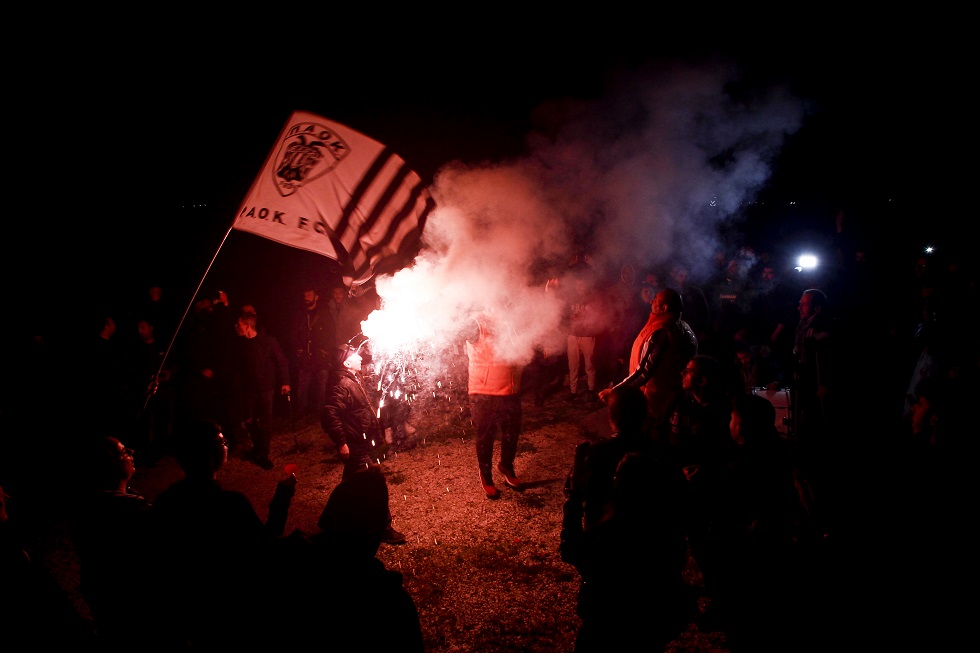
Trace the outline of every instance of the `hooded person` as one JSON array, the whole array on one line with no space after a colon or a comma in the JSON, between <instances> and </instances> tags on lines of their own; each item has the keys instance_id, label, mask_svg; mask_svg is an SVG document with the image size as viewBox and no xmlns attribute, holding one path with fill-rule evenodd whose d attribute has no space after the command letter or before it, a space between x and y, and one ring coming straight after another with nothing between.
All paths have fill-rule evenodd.
<instances>
[{"instance_id":1,"label":"hooded person","mask_svg":"<svg viewBox=\"0 0 980 653\"><path fill-rule=\"evenodd\" d=\"M424 653L424 643L417 606L405 587L402 573L387 568L376 555L390 528L389 493L384 472L375 464L347 474L330 494L317 523L319 531L308 538L309 546L298 550L290 562L293 576L302 575L304 584L321 588L314 593L285 593L285 598L294 596L295 600L283 600L276 608L276 630L288 629L292 643L302 646L328 643L335 650L395 650L413 653Z\"/></svg>"},{"instance_id":2,"label":"hooded person","mask_svg":"<svg viewBox=\"0 0 980 653\"><path fill-rule=\"evenodd\" d=\"M320 411L321 427L336 447L339 456L344 463L343 480L361 470L379 466L387 450L383 428L371 398L361 379L362 357L357 350L351 350L344 359L335 381L328 390L326 403ZM391 518L389 512L388 525L382 541L391 544L399 544L405 542L405 536L392 528L390 524Z\"/></svg>"}]
</instances>

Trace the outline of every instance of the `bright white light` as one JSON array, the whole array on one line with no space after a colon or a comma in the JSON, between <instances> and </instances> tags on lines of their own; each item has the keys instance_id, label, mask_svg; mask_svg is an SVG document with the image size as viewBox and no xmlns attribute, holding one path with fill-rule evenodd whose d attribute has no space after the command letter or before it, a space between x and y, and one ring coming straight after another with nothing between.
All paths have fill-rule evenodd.
<instances>
[{"instance_id":1,"label":"bright white light","mask_svg":"<svg viewBox=\"0 0 980 653\"><path fill-rule=\"evenodd\" d=\"M816 268L818 264L818 260L816 256L811 254L803 254L798 259L798 270L807 270Z\"/></svg>"},{"instance_id":2,"label":"bright white light","mask_svg":"<svg viewBox=\"0 0 980 653\"><path fill-rule=\"evenodd\" d=\"M923 251L927 254L932 254L934 251L934 247L932 246L926 246Z\"/></svg>"}]
</instances>

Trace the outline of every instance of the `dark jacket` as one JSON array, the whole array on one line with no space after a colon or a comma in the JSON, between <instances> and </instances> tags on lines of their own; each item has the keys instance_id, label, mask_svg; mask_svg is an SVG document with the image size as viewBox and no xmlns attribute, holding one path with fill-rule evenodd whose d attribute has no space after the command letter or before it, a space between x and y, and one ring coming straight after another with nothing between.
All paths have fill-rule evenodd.
<instances>
[{"instance_id":1,"label":"dark jacket","mask_svg":"<svg viewBox=\"0 0 980 653\"><path fill-rule=\"evenodd\" d=\"M264 564L274 543L284 530L289 508L295 489L280 481L269 505L267 519L264 523L245 494L223 488L217 480L184 479L175 482L158 495L152 508L154 549L150 554L157 564L160 619L170 627L163 635L205 650L244 645L249 640L249 620L265 617L254 612L254 607L269 597L258 596L253 572Z\"/></svg>"},{"instance_id":2,"label":"dark jacket","mask_svg":"<svg viewBox=\"0 0 980 653\"><path fill-rule=\"evenodd\" d=\"M303 368L310 369L328 369L336 363L337 339L337 325L334 317L328 309L325 303L318 303L317 308L310 310L304 308L297 318L293 331L293 345L296 364Z\"/></svg>"},{"instance_id":3,"label":"dark jacket","mask_svg":"<svg viewBox=\"0 0 980 653\"><path fill-rule=\"evenodd\" d=\"M238 390L247 396L274 393L280 385L289 383L290 379L288 360L283 352L277 339L270 335L261 333L252 338L240 338L237 363L238 381Z\"/></svg>"},{"instance_id":4,"label":"dark jacket","mask_svg":"<svg viewBox=\"0 0 980 653\"><path fill-rule=\"evenodd\" d=\"M337 447L348 444L352 458L368 454L379 447L384 443L384 434L371 400L361 382L351 370L342 368L336 381L328 390L327 403L320 411L321 427Z\"/></svg>"}]
</instances>

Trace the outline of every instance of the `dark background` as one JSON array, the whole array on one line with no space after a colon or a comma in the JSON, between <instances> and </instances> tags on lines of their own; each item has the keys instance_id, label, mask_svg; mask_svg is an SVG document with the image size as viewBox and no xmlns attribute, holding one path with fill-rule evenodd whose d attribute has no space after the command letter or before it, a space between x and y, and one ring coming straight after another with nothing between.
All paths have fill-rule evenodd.
<instances>
[{"instance_id":1,"label":"dark background","mask_svg":"<svg viewBox=\"0 0 980 653\"><path fill-rule=\"evenodd\" d=\"M863 20L830 10L790 17L710 11L630 10L605 4L549 16L498 7L490 14L466 17L413 10L343 11L319 8L207 18L188 12L141 16L62 14L22 25L31 47L8 45L8 197L4 261L5 288L13 306L26 309L27 323L65 302L81 310L138 296L153 279L166 284L178 304L188 303L202 278L207 290L232 286L239 295L231 301L266 301L291 294L296 278L334 274L330 260L229 230L235 212L285 121L294 110L307 110L352 127L392 147L426 180L448 161L493 162L522 154L535 107L553 98L596 98L611 76L658 60L701 61L719 57L739 63L747 85L786 84L814 108L777 158L770 181L736 226L749 240L760 234L785 240L825 225L842 208L877 250L905 256L928 241L957 246L969 200L964 181L972 152L963 135L967 108L958 22L953 16L876 15Z\"/></svg>"}]
</instances>

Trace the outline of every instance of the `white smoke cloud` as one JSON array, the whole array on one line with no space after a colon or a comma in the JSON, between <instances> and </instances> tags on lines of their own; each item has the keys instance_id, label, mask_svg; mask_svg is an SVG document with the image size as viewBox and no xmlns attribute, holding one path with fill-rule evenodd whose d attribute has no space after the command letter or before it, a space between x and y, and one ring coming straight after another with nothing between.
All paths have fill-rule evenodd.
<instances>
[{"instance_id":1,"label":"white smoke cloud","mask_svg":"<svg viewBox=\"0 0 980 653\"><path fill-rule=\"evenodd\" d=\"M363 333L375 341L375 347L403 347L422 342L439 349L456 337L472 312L490 304L506 315L520 337L520 356L527 359L532 345L562 349L565 340L559 329L561 305L554 293L544 293L545 278L563 272L573 252L589 251L599 271L616 270L630 261L645 266L681 259L694 272L702 271L719 245L717 227L734 217L768 179L771 165L787 136L801 127L805 104L778 87L734 94L739 71L728 64L698 66L672 63L616 75L601 98L593 100L557 100L538 107L532 117L535 128L527 137L528 154L520 159L478 165L450 162L437 173L431 189L438 205L426 223L422 253L410 267L376 281L384 315L371 315Z\"/></svg>"}]
</instances>

